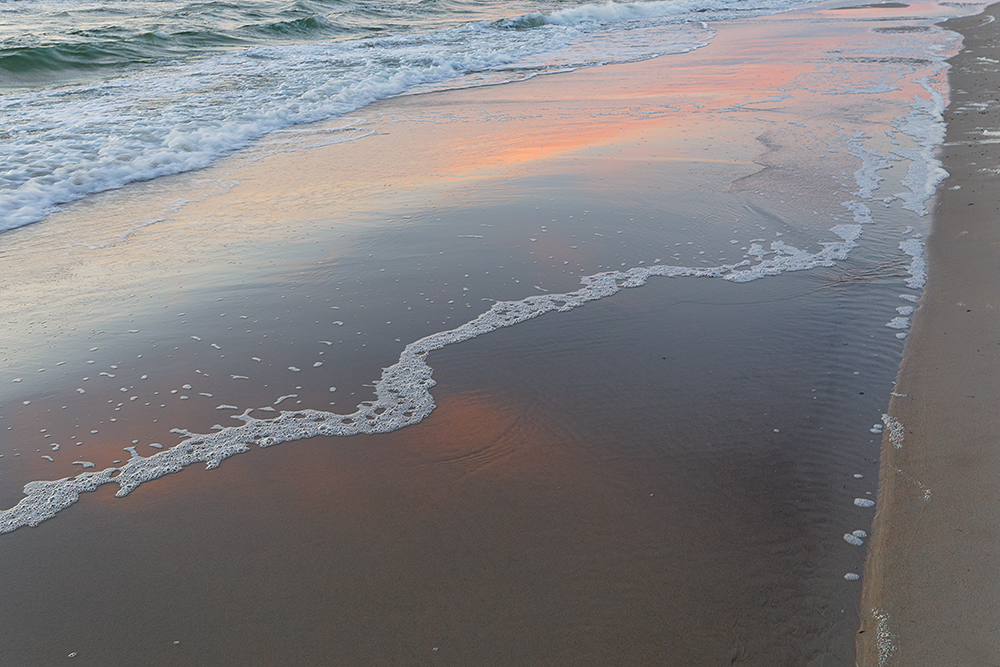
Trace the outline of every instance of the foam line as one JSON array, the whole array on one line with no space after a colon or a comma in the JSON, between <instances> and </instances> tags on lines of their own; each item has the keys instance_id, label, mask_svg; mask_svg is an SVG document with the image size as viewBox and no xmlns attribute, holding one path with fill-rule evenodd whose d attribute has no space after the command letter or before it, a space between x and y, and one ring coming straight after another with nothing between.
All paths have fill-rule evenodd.
<instances>
[{"instance_id":1,"label":"foam line","mask_svg":"<svg viewBox=\"0 0 1000 667\"><path fill-rule=\"evenodd\" d=\"M900 242L899 247L903 252L912 258L912 260L907 270L910 276L906 281L907 286L912 289L919 290L923 288L925 284L927 275L927 264L924 244L922 240L918 238L911 238Z\"/></svg>"},{"instance_id":2,"label":"foam line","mask_svg":"<svg viewBox=\"0 0 1000 667\"><path fill-rule=\"evenodd\" d=\"M935 153L936 148L944 143L945 129L943 113L947 103L944 95L933 87L931 80L932 74L916 80L928 94L927 99L916 95L911 105L911 113L895 123L898 130L914 139L918 146L913 149L896 149L895 153L910 161L902 184L910 191L896 195L903 200L903 207L920 215L927 215L926 202L934 193L937 187L948 175ZM935 74L946 66L944 62L937 62L933 70Z\"/></svg>"},{"instance_id":3,"label":"foam line","mask_svg":"<svg viewBox=\"0 0 1000 667\"><path fill-rule=\"evenodd\" d=\"M861 234L861 225L839 225L830 230L842 240L823 243L820 252L809 253L775 240L769 252L755 244L749 253L759 261L701 268L659 265L635 267L625 271L608 271L581 278L582 288L570 293L533 295L517 301L497 301L489 310L457 328L433 334L406 345L397 362L382 371L381 378L374 383L376 400L359 403L357 411L347 415L309 409L282 412L276 417L265 419L252 418L253 407L232 417L244 423L204 435L176 428L172 430L183 438L179 444L145 458L130 448L132 457L122 465L52 481L33 481L24 486L25 497L14 507L0 512L0 535L24 526L36 526L77 501L80 494L111 482L120 485L116 495L121 498L145 482L176 472L194 463L205 462L209 469L217 467L225 458L248 451L253 444L262 447L319 436L342 436L390 432L421 421L436 408L430 389L435 385L426 357L435 350L530 320L549 312L567 312L588 303L614 295L622 289L644 286L650 277L691 278L718 278L743 283L789 271L806 270L845 259Z\"/></svg>"}]
</instances>

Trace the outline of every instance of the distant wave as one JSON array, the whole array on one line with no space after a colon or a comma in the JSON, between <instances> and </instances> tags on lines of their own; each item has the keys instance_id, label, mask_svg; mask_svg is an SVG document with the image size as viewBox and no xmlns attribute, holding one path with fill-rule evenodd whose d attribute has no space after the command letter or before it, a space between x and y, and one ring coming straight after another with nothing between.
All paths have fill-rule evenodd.
<instances>
[{"instance_id":1,"label":"distant wave","mask_svg":"<svg viewBox=\"0 0 1000 667\"><path fill-rule=\"evenodd\" d=\"M245 44L243 40L217 33L183 33L172 35L160 33L144 33L123 39L56 43L47 45L4 48L0 50L0 71L16 76L35 73L85 71L108 69L116 70L130 65L151 63L162 59L185 57L202 50Z\"/></svg>"},{"instance_id":2,"label":"distant wave","mask_svg":"<svg viewBox=\"0 0 1000 667\"><path fill-rule=\"evenodd\" d=\"M348 29L332 21L321 15L313 15L290 20L245 26L238 32L267 38L284 37L309 38L311 39L349 33Z\"/></svg>"},{"instance_id":3,"label":"distant wave","mask_svg":"<svg viewBox=\"0 0 1000 667\"><path fill-rule=\"evenodd\" d=\"M230 31L192 30L170 33L159 31L120 36L80 34L61 37L58 43L0 47L0 72L14 76L23 85L25 75L40 73L70 73L79 71L120 70L131 65L148 64L167 59L186 59L192 56L226 48L267 44L284 39L299 41L330 38L348 34L348 29L318 14L291 20L244 25Z\"/></svg>"}]
</instances>

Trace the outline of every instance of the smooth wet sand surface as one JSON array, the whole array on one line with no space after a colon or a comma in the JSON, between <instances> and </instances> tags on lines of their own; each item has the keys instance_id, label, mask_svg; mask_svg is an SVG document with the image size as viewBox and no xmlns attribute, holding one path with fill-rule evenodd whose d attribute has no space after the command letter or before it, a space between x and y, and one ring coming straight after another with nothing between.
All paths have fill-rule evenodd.
<instances>
[{"instance_id":1,"label":"smooth wet sand surface","mask_svg":"<svg viewBox=\"0 0 1000 667\"><path fill-rule=\"evenodd\" d=\"M872 511L851 502L875 492L878 444L870 429L883 410L903 344L885 323L897 314L909 259L895 249L925 219L881 203L859 246L842 264L739 284L718 280L656 280L571 312L550 314L431 354L438 408L423 423L385 435L291 442L151 481L121 500L106 486L41 525L1 536L0 657L14 665L52 665L75 653L74 665L424 664L471 665L849 665L853 660L860 583L843 577L860 571L865 553L842 536L870 525ZM816 252L846 212L860 158L847 147L856 128L890 147L884 129L899 100L852 96L850 72L816 66L834 45L871 45L869 21L906 23L905 9L871 15L781 16L718 35L710 48L675 58L540 78L509 86L411 96L372 106L354 119L280 134L208 170L123 189L69 207L49 221L0 238L11 267L3 292L10 319L0 347L14 382L0 423L11 429L0 468L0 500L13 507L26 481L73 475L75 459L110 467L133 443L144 456L177 442L175 427L206 433L246 406L351 411L407 342L469 321L495 300L576 289L580 276L646 262L708 267L740 260L752 239L779 240ZM880 173L895 193L906 169L890 164ZM903 79L901 100L924 90Z\"/></svg>"},{"instance_id":2,"label":"smooth wet sand surface","mask_svg":"<svg viewBox=\"0 0 1000 667\"><path fill-rule=\"evenodd\" d=\"M964 50L950 61L951 105L947 111L948 133L941 157L950 176L939 189L932 233L928 241L929 278L906 350L889 414L900 423L902 439L886 437L882 453L878 510L866 573L859 652L860 665L1000 665L1000 412L997 407L1000 349L1000 239L998 195L1000 116L996 91L1000 85L1000 50L996 45L998 7L992 6L982 15L947 22L946 27L964 34Z\"/></svg>"}]
</instances>

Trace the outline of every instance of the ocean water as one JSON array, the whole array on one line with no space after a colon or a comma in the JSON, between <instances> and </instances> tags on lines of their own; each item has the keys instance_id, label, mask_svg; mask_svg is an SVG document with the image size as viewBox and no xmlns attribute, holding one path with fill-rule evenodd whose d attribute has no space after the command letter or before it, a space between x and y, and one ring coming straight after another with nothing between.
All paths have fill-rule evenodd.
<instances>
[{"instance_id":1,"label":"ocean water","mask_svg":"<svg viewBox=\"0 0 1000 667\"><path fill-rule=\"evenodd\" d=\"M299 664L458 663L851 665L864 547L874 506L885 407L926 272L922 243L942 171L935 156L948 97L946 58L961 46L936 20L979 10L981 3L661 3L180 3L12 2L1 4L0 101L3 105L0 257L5 257L0 415L0 557L11 594L0 610L6 651L18 664L105 663L127 657L151 664L236 664L292 656ZM618 82L611 66L658 57L655 81ZM143 632L111 638L105 629L138 622ZM561 86L584 67L598 83Z\"/></svg>"},{"instance_id":2,"label":"ocean water","mask_svg":"<svg viewBox=\"0 0 1000 667\"><path fill-rule=\"evenodd\" d=\"M706 22L721 16L749 16L786 9L794 3L730 2L713 5L673 0L641 3L429 3L255 2L251 3L97 2L4 2L0 38L0 110L5 118L0 169L0 230L39 221L60 204L132 182L207 166L222 156L274 130L349 113L373 101L437 85L465 85L498 82L568 68L634 60L690 50L706 44L711 32Z\"/></svg>"}]
</instances>

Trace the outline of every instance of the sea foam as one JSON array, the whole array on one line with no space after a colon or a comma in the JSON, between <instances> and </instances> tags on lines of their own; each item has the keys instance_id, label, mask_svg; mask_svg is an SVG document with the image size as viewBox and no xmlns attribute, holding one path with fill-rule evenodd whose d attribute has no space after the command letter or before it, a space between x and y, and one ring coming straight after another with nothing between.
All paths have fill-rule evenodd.
<instances>
[{"instance_id":1,"label":"sea foam","mask_svg":"<svg viewBox=\"0 0 1000 667\"><path fill-rule=\"evenodd\" d=\"M430 390L435 384L427 358L430 352L553 312L568 312L585 304L612 296L625 288L642 287L652 277L685 278L717 278L742 283L781 273L833 265L836 260L845 259L862 232L859 225L838 225L831 230L841 240L823 243L820 251L812 254L776 241L768 252L759 246L751 253L757 261L703 268L660 265L634 267L625 271L608 271L581 278L582 288L570 293L533 295L517 301L498 301L478 317L458 327L431 335L406 345L397 362L385 369L374 385L376 400L362 402L352 414L342 414L310 409L283 411L276 417L266 419L252 418L253 407L231 417L244 423L204 435L181 429L172 430L183 438L179 444L149 456L138 455L134 447L128 447L131 458L123 464L54 481L33 481L24 486L25 497L14 507L0 512L0 534L25 526L35 526L76 502L81 494L112 482L119 486L116 496L123 497L145 482L167 475L201 461L213 469L228 457L248 451L252 445L263 447L319 436L343 436L390 432L421 421L436 408Z\"/></svg>"},{"instance_id":2,"label":"sea foam","mask_svg":"<svg viewBox=\"0 0 1000 667\"><path fill-rule=\"evenodd\" d=\"M586 5L514 23L479 21L419 32L370 34L358 38L246 47L126 71L104 81L11 92L0 97L0 112L11 129L0 141L0 232L37 221L52 213L57 205L133 182L203 168L230 152L282 128L343 116L368 104L424 86L458 80L478 72L479 80L462 79L469 85L509 80L510 76L489 78L500 70L521 70L523 75L689 51L706 44L714 32L700 22L686 21L694 4L663 2ZM635 44L639 19L647 29L667 23L671 29Z\"/></svg>"}]
</instances>

